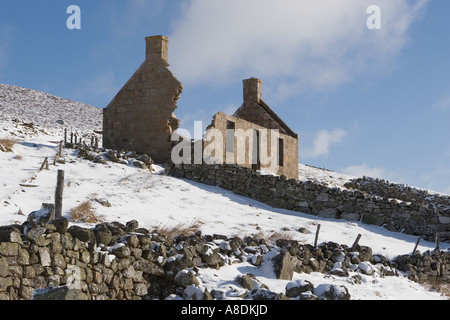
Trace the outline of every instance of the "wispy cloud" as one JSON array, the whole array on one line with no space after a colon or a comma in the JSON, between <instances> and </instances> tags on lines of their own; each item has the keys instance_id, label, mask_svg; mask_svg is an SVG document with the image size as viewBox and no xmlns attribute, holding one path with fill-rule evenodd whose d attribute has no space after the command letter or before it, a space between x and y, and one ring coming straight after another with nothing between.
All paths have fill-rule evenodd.
<instances>
[{"instance_id":1,"label":"wispy cloud","mask_svg":"<svg viewBox=\"0 0 450 320\"><path fill-rule=\"evenodd\" d=\"M357 74L369 70L376 70L377 66L388 64L408 42L410 27L424 9L427 0L410 1L406 0L378 0L377 4L382 8L382 30L367 30L366 21L369 16L366 12L367 7L372 4L373 0L346 0L344 5L341 1L327 0L316 1L296 0L226 0L190 0L184 7L183 16L173 23L171 59L173 68L179 76L189 82L206 84L213 79L215 83L255 76L267 79L273 78L281 94L288 92L299 92L298 88L305 89L328 89L350 81Z\"/></svg>"},{"instance_id":2,"label":"wispy cloud","mask_svg":"<svg viewBox=\"0 0 450 320\"><path fill-rule=\"evenodd\" d=\"M450 94L448 94L443 96L433 105L432 109L439 110L441 111L450 110Z\"/></svg>"},{"instance_id":3,"label":"wispy cloud","mask_svg":"<svg viewBox=\"0 0 450 320\"><path fill-rule=\"evenodd\" d=\"M331 147L339 143L347 136L347 132L341 129L337 129L329 133L327 130L322 130L317 133L314 139L313 145L311 147L307 148L301 153L302 157L309 158L315 158L321 156L327 156L330 152Z\"/></svg>"},{"instance_id":4,"label":"wispy cloud","mask_svg":"<svg viewBox=\"0 0 450 320\"><path fill-rule=\"evenodd\" d=\"M386 179L388 174L386 169L379 167L369 167L367 163L363 163L365 164L358 165L354 165L344 168L342 172L345 174L352 175L358 177L366 176L369 177L375 178Z\"/></svg>"}]
</instances>

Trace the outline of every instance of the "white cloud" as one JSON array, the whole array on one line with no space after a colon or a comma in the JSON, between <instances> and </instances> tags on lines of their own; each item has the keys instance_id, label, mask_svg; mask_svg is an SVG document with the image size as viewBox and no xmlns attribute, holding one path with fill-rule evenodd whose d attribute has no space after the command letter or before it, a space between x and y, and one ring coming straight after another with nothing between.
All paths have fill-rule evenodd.
<instances>
[{"instance_id":1,"label":"white cloud","mask_svg":"<svg viewBox=\"0 0 450 320\"><path fill-rule=\"evenodd\" d=\"M433 109L442 111L449 110L450 110L450 95L443 95L439 100L433 107Z\"/></svg>"},{"instance_id":2,"label":"white cloud","mask_svg":"<svg viewBox=\"0 0 450 320\"><path fill-rule=\"evenodd\" d=\"M352 175L353 176L360 177L365 176L375 178L386 179L387 172L386 169L378 167L370 167L365 163L361 165L356 165L350 166L346 168L342 171L344 174Z\"/></svg>"},{"instance_id":3,"label":"white cloud","mask_svg":"<svg viewBox=\"0 0 450 320\"><path fill-rule=\"evenodd\" d=\"M366 9L374 0L346 0L344 5L342 1L328 0L315 1L301 0L226 0L190 0L184 7L183 15L173 23L170 56L172 68L184 82L203 83L222 83L252 76L273 80L279 86L274 90L281 94L311 89L328 89L349 81L357 74L377 70L380 65L388 64L404 46L408 40L408 33L411 25L423 10L428 0L404 1L377 0L377 5L381 6L382 30L368 30L366 24L368 16Z\"/></svg>"},{"instance_id":4,"label":"white cloud","mask_svg":"<svg viewBox=\"0 0 450 320\"><path fill-rule=\"evenodd\" d=\"M347 132L341 129L337 129L329 133L327 130L322 130L317 133L314 139L314 142L312 147L307 148L301 153L302 157L309 158L313 158L321 156L326 156L330 153L330 148L340 142L347 136Z\"/></svg>"}]
</instances>

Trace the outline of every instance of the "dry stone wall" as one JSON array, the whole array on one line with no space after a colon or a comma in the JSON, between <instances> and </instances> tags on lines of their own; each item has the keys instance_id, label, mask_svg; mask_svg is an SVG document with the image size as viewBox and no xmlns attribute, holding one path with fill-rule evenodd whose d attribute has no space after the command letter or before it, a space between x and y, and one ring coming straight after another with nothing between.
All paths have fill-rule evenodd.
<instances>
[{"instance_id":1,"label":"dry stone wall","mask_svg":"<svg viewBox=\"0 0 450 320\"><path fill-rule=\"evenodd\" d=\"M275 244L257 236L239 237L228 237L223 235L181 234L171 237L139 227L137 221L131 221L124 225L120 223L101 223L90 229L74 225L67 228L69 224L64 217L44 223L29 223L0 227L0 300L111 300L174 299L201 300L226 299L281 300L289 299L308 300L350 300L351 296L345 286L323 284L316 286L312 282L300 280L292 281L294 273L320 272L339 277L345 277L354 285L361 284L361 275L401 276L399 270L404 272L411 280L422 282L429 280L450 282L450 253L442 251L419 253L397 257L392 261L381 255L373 254L371 247L355 245L351 247L331 242L320 243L317 247L294 240L278 239ZM289 280L284 292L274 292L250 273L239 275L233 280L242 288L235 290L213 289L209 291L202 286L198 275L201 268L221 268L226 264L247 262L262 270L267 270L269 264L278 279Z\"/></svg>"},{"instance_id":2,"label":"dry stone wall","mask_svg":"<svg viewBox=\"0 0 450 320\"><path fill-rule=\"evenodd\" d=\"M374 225L383 226L389 230L420 236L427 240L434 241L438 232L441 241L450 241L450 206L435 204L446 201L436 194L433 201L417 201L413 199L409 202L393 199L391 192L370 194L362 189L345 189L330 187L311 181L302 182L294 179L287 179L283 176L264 175L246 168L230 165L180 165L182 166L170 166L169 173L175 176L211 185L217 186L265 203L271 206L305 213L327 218L352 220Z\"/></svg>"}]
</instances>

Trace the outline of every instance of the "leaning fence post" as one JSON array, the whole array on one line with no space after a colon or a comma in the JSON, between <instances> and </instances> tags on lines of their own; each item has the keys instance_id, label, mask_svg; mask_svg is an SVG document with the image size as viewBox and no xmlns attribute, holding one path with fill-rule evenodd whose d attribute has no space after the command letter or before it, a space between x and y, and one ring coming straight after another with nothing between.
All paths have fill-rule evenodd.
<instances>
[{"instance_id":1,"label":"leaning fence post","mask_svg":"<svg viewBox=\"0 0 450 320\"><path fill-rule=\"evenodd\" d=\"M50 169L48 167L48 157L46 157L43 162L39 170L40 173L44 168L44 166L46 170Z\"/></svg>"},{"instance_id":2,"label":"leaning fence post","mask_svg":"<svg viewBox=\"0 0 450 320\"><path fill-rule=\"evenodd\" d=\"M359 234L356 239L353 245L352 246L352 251L356 250L356 248L362 236L363 235Z\"/></svg>"},{"instance_id":3,"label":"leaning fence post","mask_svg":"<svg viewBox=\"0 0 450 320\"><path fill-rule=\"evenodd\" d=\"M420 235L417 240L416 244L413 251L411 255L414 255L416 251L418 246L421 239Z\"/></svg>"},{"instance_id":4,"label":"leaning fence post","mask_svg":"<svg viewBox=\"0 0 450 320\"><path fill-rule=\"evenodd\" d=\"M59 218L62 217L62 202L63 198L64 178L64 170L58 170L57 181L56 189L55 194L55 218Z\"/></svg>"},{"instance_id":5,"label":"leaning fence post","mask_svg":"<svg viewBox=\"0 0 450 320\"><path fill-rule=\"evenodd\" d=\"M318 243L318 239L321 226L322 225L318 224L316 233L315 237L314 248L317 248Z\"/></svg>"}]
</instances>

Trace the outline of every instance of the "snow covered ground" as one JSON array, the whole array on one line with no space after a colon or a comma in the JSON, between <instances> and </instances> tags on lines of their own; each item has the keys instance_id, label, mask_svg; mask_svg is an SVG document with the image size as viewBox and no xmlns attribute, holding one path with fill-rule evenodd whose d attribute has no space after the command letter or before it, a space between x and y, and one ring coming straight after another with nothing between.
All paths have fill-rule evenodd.
<instances>
[{"instance_id":1,"label":"snow covered ground","mask_svg":"<svg viewBox=\"0 0 450 320\"><path fill-rule=\"evenodd\" d=\"M330 241L351 246L358 234L362 235L360 245L370 246L375 254L381 254L391 259L398 255L410 253L414 247L417 237L392 232L380 227L370 226L357 222L326 219L287 210L277 209L219 188L204 185L190 181L166 176L162 167L155 165L155 173L128 165L109 162L105 165L77 158L74 150L64 149L65 164L51 165L58 148L58 141L62 139L62 128L53 125L55 121L43 122L32 129L12 121L12 117L2 117L0 111L0 138L11 138L17 141L12 152L0 152L0 225L24 222L29 213L39 209L42 203L53 203L58 168L65 171L63 214L69 218L69 210L90 199L97 215L108 221L126 222L135 219L143 227L188 225L194 222L200 225L203 234L223 234L229 236L261 235L268 238L275 233L281 233L301 242L313 244L317 225L321 225L319 242ZM388 300L405 299L447 299L403 277L386 277L362 275L362 284L352 284L350 278L325 275L320 273L304 274L294 273L294 280L308 280L316 286L323 283L345 285L353 299L384 299ZM238 274L251 273L274 292L283 292L288 281L278 280L271 273L244 262L223 267L219 270L211 269L200 270L201 285L209 289L239 287L234 280ZM301 179L314 179L330 184L342 186L351 177L306 166L300 165ZM87 130L84 115L72 120L71 125L76 127L79 120L81 130ZM434 243L422 241L418 248L421 252L434 249ZM49 157L49 170L38 171L45 157ZM98 130L98 122L93 120L91 130ZM298 232L298 228L307 228L308 234ZM448 250L450 244L441 244L441 249ZM57 115L66 123L64 112ZM23 113L22 120L28 121ZM107 202L111 206L103 206Z\"/></svg>"}]
</instances>

